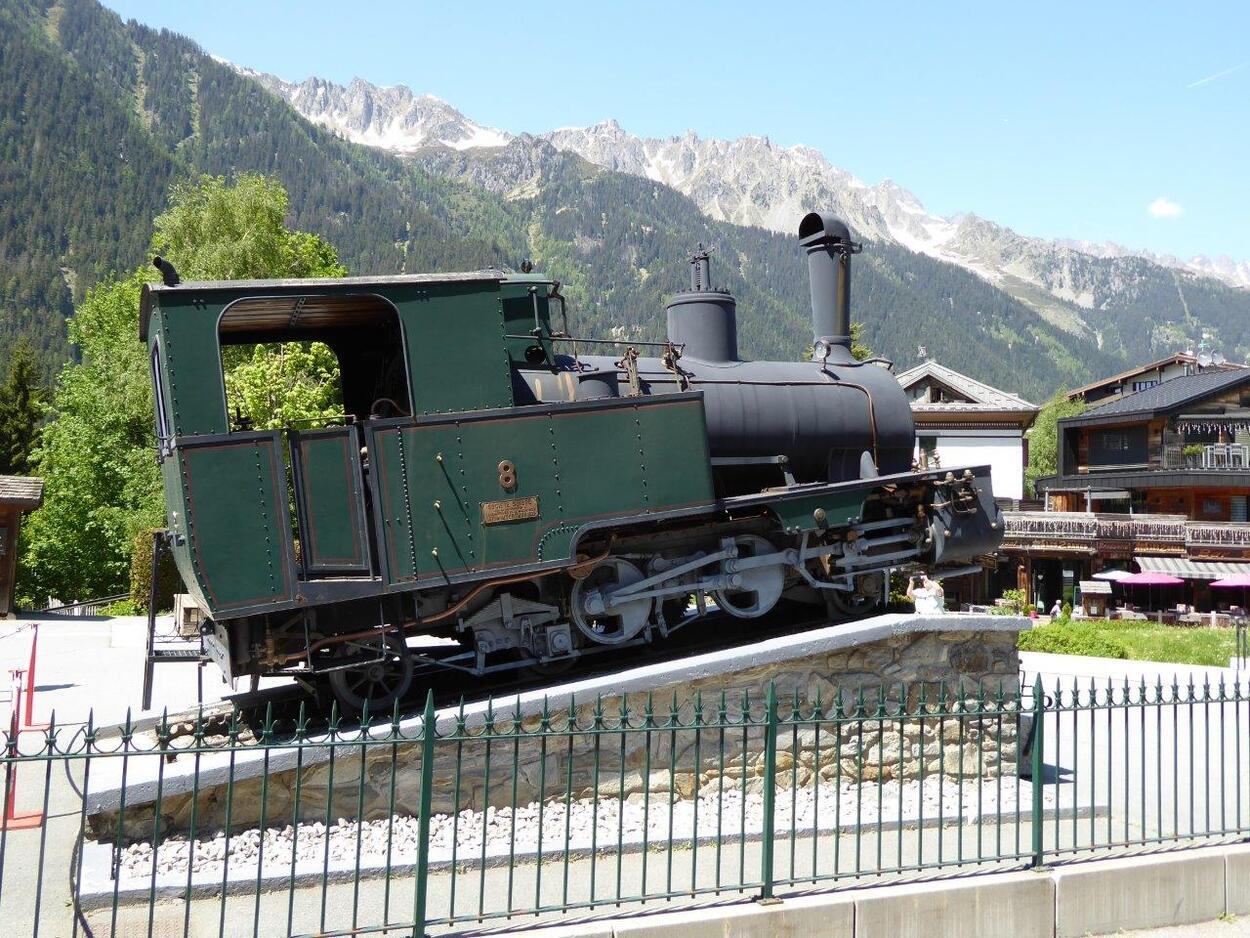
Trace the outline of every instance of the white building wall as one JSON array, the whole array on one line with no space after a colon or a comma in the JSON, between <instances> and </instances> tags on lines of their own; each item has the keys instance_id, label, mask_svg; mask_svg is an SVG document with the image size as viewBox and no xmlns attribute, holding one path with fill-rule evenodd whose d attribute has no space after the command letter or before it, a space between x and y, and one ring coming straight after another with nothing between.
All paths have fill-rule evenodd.
<instances>
[{"instance_id":1,"label":"white building wall","mask_svg":"<svg viewBox=\"0 0 1250 938\"><path fill-rule=\"evenodd\" d=\"M927 436L936 436L936 451L942 468L953 468L987 465L991 467L993 492L996 497L1017 499L1022 498L1024 489L1023 436L1017 431L971 431L964 433L953 431L927 431L921 427L917 427L917 455L920 447L920 439Z\"/></svg>"}]
</instances>

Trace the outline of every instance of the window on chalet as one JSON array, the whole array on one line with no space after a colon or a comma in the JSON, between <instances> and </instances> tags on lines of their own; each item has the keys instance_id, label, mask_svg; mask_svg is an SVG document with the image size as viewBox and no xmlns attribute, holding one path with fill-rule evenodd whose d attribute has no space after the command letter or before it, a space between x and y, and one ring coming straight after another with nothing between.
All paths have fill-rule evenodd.
<instances>
[{"instance_id":1,"label":"window on chalet","mask_svg":"<svg viewBox=\"0 0 1250 938\"><path fill-rule=\"evenodd\" d=\"M1161 382L1157 379L1146 380L1134 381L1132 384L1132 391L1137 392L1142 391L1156 386Z\"/></svg>"},{"instance_id":2,"label":"window on chalet","mask_svg":"<svg viewBox=\"0 0 1250 938\"><path fill-rule=\"evenodd\" d=\"M1148 459L1148 447L1147 428L1143 426L1129 426L1089 431L1089 464L1091 468L1103 468L1139 465L1145 464Z\"/></svg>"},{"instance_id":3,"label":"window on chalet","mask_svg":"<svg viewBox=\"0 0 1250 938\"><path fill-rule=\"evenodd\" d=\"M1214 497L1202 497L1199 502L1199 511L1202 519L1221 520L1226 519L1228 514L1226 505L1223 499Z\"/></svg>"}]
</instances>

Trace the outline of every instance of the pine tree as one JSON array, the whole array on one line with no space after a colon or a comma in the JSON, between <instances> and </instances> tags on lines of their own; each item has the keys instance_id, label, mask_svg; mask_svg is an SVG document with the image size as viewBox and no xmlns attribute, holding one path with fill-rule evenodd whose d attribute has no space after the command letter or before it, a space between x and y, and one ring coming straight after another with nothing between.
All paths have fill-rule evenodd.
<instances>
[{"instance_id":1,"label":"pine tree","mask_svg":"<svg viewBox=\"0 0 1250 938\"><path fill-rule=\"evenodd\" d=\"M10 354L5 378L0 388L0 475L26 475L31 471L33 450L36 442L43 409L44 389L41 385L37 358L31 346L23 338L13 346Z\"/></svg>"}]
</instances>

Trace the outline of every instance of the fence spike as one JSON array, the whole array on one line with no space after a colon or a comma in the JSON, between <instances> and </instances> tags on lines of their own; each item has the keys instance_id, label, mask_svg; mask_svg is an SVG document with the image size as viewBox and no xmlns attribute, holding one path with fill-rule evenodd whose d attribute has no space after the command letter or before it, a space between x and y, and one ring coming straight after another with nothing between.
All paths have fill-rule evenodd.
<instances>
[{"instance_id":1,"label":"fence spike","mask_svg":"<svg viewBox=\"0 0 1250 938\"><path fill-rule=\"evenodd\" d=\"M329 735L332 740L337 736L340 714L338 700L332 700L327 729Z\"/></svg>"}]
</instances>

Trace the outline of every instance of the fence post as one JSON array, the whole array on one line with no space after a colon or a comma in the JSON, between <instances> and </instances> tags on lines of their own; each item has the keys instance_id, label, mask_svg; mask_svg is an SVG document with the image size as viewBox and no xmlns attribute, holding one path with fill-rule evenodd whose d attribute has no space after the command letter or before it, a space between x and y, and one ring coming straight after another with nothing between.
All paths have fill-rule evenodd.
<instances>
[{"instance_id":1,"label":"fence post","mask_svg":"<svg viewBox=\"0 0 1250 938\"><path fill-rule=\"evenodd\" d=\"M36 687L36 677L37 647L39 631L39 622L34 622L27 675L25 684L26 688L24 724L24 728L30 730L46 730L50 727L48 723L33 723L33 704Z\"/></svg>"},{"instance_id":2,"label":"fence post","mask_svg":"<svg viewBox=\"0 0 1250 938\"><path fill-rule=\"evenodd\" d=\"M770 680L766 697L766 721L764 781L762 810L763 816L762 821L761 900L767 901L773 899L775 818L775 797L777 753L777 704L775 682Z\"/></svg>"},{"instance_id":3,"label":"fence post","mask_svg":"<svg viewBox=\"0 0 1250 938\"><path fill-rule=\"evenodd\" d=\"M1031 810L1032 836L1032 866L1039 869L1044 863L1043 826L1044 764L1043 754L1044 738L1045 696L1040 674L1036 676L1033 691L1033 719L1031 751L1031 774L1032 806Z\"/></svg>"},{"instance_id":4,"label":"fence post","mask_svg":"<svg viewBox=\"0 0 1250 938\"><path fill-rule=\"evenodd\" d=\"M432 688L427 694L422 726L421 786L415 879L414 906L414 935L425 936L430 818L434 769L435 743L437 739L436 718Z\"/></svg>"}]
</instances>

